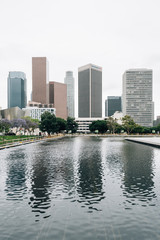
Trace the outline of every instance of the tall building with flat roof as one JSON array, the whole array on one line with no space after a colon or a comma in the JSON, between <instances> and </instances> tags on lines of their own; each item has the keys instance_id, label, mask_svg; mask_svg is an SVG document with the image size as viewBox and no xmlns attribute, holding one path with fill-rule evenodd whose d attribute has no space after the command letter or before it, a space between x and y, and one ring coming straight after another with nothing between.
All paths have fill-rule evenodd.
<instances>
[{"instance_id":1,"label":"tall building with flat roof","mask_svg":"<svg viewBox=\"0 0 160 240\"><path fill-rule=\"evenodd\" d=\"M65 76L64 82L67 86L67 106L68 116L73 118L75 117L74 104L74 81L73 72L71 71L67 71L66 74L66 78Z\"/></svg>"},{"instance_id":2,"label":"tall building with flat roof","mask_svg":"<svg viewBox=\"0 0 160 240\"><path fill-rule=\"evenodd\" d=\"M25 73L17 71L12 71L14 72L9 72L8 79L8 108L17 107L22 108L26 107L27 103L27 82Z\"/></svg>"},{"instance_id":3,"label":"tall building with flat roof","mask_svg":"<svg viewBox=\"0 0 160 240\"><path fill-rule=\"evenodd\" d=\"M119 96L108 96L106 100L105 101L105 116L108 117L113 115L116 111L120 112L122 111L121 102L121 97Z\"/></svg>"},{"instance_id":4,"label":"tall building with flat roof","mask_svg":"<svg viewBox=\"0 0 160 240\"><path fill-rule=\"evenodd\" d=\"M32 57L32 101L39 102L43 104L45 103L49 103L49 87L48 70L48 62L46 57Z\"/></svg>"},{"instance_id":5,"label":"tall building with flat roof","mask_svg":"<svg viewBox=\"0 0 160 240\"><path fill-rule=\"evenodd\" d=\"M56 117L61 117L59 118L67 119L67 86L66 84L53 81L50 81L49 84L49 103L54 105L54 107L56 110Z\"/></svg>"},{"instance_id":6,"label":"tall building with flat roof","mask_svg":"<svg viewBox=\"0 0 160 240\"><path fill-rule=\"evenodd\" d=\"M142 126L146 126L149 127L153 126L154 112L154 105L152 99L152 70L150 69L131 69L126 71L123 75L123 87L122 102L123 116L127 115L131 116L136 123Z\"/></svg>"},{"instance_id":7,"label":"tall building with flat roof","mask_svg":"<svg viewBox=\"0 0 160 240\"><path fill-rule=\"evenodd\" d=\"M81 118L97 118L102 117L102 68L98 66L92 64L88 64L78 69L78 117Z\"/></svg>"}]
</instances>

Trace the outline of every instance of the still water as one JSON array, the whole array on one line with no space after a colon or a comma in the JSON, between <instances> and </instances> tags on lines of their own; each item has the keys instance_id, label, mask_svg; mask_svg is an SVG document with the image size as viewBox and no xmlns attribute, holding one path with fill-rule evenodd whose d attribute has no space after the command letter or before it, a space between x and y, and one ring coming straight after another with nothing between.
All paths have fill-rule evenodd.
<instances>
[{"instance_id":1,"label":"still water","mask_svg":"<svg viewBox=\"0 0 160 240\"><path fill-rule=\"evenodd\" d=\"M5 150L0 151L0 240L33 240L37 239L50 240L93 240L110 239L143 240L160 239L160 149L126 141L122 138L80 137L65 138L54 141L39 143L35 143Z\"/></svg>"}]
</instances>

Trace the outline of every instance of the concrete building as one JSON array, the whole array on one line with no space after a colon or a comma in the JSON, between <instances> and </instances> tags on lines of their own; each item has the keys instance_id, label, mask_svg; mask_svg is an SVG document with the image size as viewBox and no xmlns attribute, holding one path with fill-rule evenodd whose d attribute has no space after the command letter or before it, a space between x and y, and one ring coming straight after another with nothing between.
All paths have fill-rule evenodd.
<instances>
[{"instance_id":1,"label":"concrete building","mask_svg":"<svg viewBox=\"0 0 160 240\"><path fill-rule=\"evenodd\" d=\"M61 117L59 118L67 119L67 90L67 86L66 84L53 81L52 81L50 82L49 83L49 102L51 105L52 103L55 109L56 107L56 117Z\"/></svg>"},{"instance_id":2,"label":"concrete building","mask_svg":"<svg viewBox=\"0 0 160 240\"><path fill-rule=\"evenodd\" d=\"M54 108L54 104L44 104L36 102L30 101L28 103L28 107L32 107L45 108Z\"/></svg>"},{"instance_id":3,"label":"concrete building","mask_svg":"<svg viewBox=\"0 0 160 240\"><path fill-rule=\"evenodd\" d=\"M0 119L9 119L7 120L19 119L25 116L25 113L21 108L17 107L13 107L11 108L0 110Z\"/></svg>"},{"instance_id":4,"label":"concrete building","mask_svg":"<svg viewBox=\"0 0 160 240\"><path fill-rule=\"evenodd\" d=\"M122 102L123 116L128 115L132 117L136 123L142 126L146 126L149 127L153 126L154 112L154 105L152 101L152 70L150 69L130 69L125 72L123 76L123 89Z\"/></svg>"},{"instance_id":5,"label":"concrete building","mask_svg":"<svg viewBox=\"0 0 160 240\"><path fill-rule=\"evenodd\" d=\"M39 102L43 104L48 103L49 103L49 86L48 69L48 62L46 57L33 57L32 60L32 101Z\"/></svg>"},{"instance_id":6,"label":"concrete building","mask_svg":"<svg viewBox=\"0 0 160 240\"><path fill-rule=\"evenodd\" d=\"M8 79L8 108L16 107L23 108L27 105L27 88L26 77L25 73L21 72L13 71L14 72L9 72Z\"/></svg>"},{"instance_id":7,"label":"concrete building","mask_svg":"<svg viewBox=\"0 0 160 240\"><path fill-rule=\"evenodd\" d=\"M121 112L122 110L121 101L121 97L119 96L108 96L106 101L105 99L105 117L107 117L111 116L117 111Z\"/></svg>"},{"instance_id":8,"label":"concrete building","mask_svg":"<svg viewBox=\"0 0 160 240\"><path fill-rule=\"evenodd\" d=\"M78 69L78 117L81 118L101 118L102 116L102 68L98 66L92 64L88 64Z\"/></svg>"},{"instance_id":9,"label":"concrete building","mask_svg":"<svg viewBox=\"0 0 160 240\"><path fill-rule=\"evenodd\" d=\"M28 107L21 109L19 107L15 107L7 109L0 110L0 120L3 119L13 120L14 119L20 119L27 116L30 116L31 118L41 120L41 114L47 111L55 115L56 115L56 109L52 107L52 108L47 107L43 108L45 107L38 108L40 107L36 107L32 106L34 107Z\"/></svg>"},{"instance_id":10,"label":"concrete building","mask_svg":"<svg viewBox=\"0 0 160 240\"><path fill-rule=\"evenodd\" d=\"M80 133L90 133L89 126L93 121L102 120L104 120L104 118L78 118L74 120L77 122L78 126L77 132Z\"/></svg>"},{"instance_id":11,"label":"concrete building","mask_svg":"<svg viewBox=\"0 0 160 240\"><path fill-rule=\"evenodd\" d=\"M74 81L73 72L71 71L67 71L66 74L66 78L65 76L64 82L67 86L67 108L68 116L73 118L75 117L74 102L75 101L74 98Z\"/></svg>"},{"instance_id":12,"label":"concrete building","mask_svg":"<svg viewBox=\"0 0 160 240\"><path fill-rule=\"evenodd\" d=\"M46 108L40 107L42 108L34 107L28 107L23 109L25 112L25 116L29 116L33 119L36 119L41 120L41 115L45 112L47 111L51 113L52 114L56 115L56 109L54 108Z\"/></svg>"}]
</instances>

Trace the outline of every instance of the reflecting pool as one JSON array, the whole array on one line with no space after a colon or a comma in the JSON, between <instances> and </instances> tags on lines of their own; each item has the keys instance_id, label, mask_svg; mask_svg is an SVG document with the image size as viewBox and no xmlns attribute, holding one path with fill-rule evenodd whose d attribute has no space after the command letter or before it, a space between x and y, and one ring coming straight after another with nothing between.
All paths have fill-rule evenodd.
<instances>
[{"instance_id":1,"label":"reflecting pool","mask_svg":"<svg viewBox=\"0 0 160 240\"><path fill-rule=\"evenodd\" d=\"M160 239L160 149L126 141L122 138L88 137L68 137L52 141L40 143L35 143L14 148L7 149L0 151L0 240L27 240L31 239L80 240L123 239L129 240L146 239Z\"/></svg>"}]
</instances>

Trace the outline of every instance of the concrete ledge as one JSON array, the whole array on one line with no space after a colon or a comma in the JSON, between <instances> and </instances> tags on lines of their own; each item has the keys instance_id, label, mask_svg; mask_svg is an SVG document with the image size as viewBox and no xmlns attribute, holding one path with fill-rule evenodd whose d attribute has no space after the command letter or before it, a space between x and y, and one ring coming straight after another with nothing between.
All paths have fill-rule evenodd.
<instances>
[{"instance_id":1,"label":"concrete ledge","mask_svg":"<svg viewBox=\"0 0 160 240\"><path fill-rule=\"evenodd\" d=\"M2 150L8 148L15 147L23 145L37 142L43 141L46 139L43 139L39 140L32 140L28 141L16 142L13 143L0 146L0 150Z\"/></svg>"},{"instance_id":2,"label":"concrete ledge","mask_svg":"<svg viewBox=\"0 0 160 240\"><path fill-rule=\"evenodd\" d=\"M13 143L8 144L0 146L0 150L7 149L5 148L10 148L19 146L33 143L47 141L55 140L57 139L65 137L63 136L51 136L53 137L39 139L35 140L18 141Z\"/></svg>"},{"instance_id":3,"label":"concrete ledge","mask_svg":"<svg viewBox=\"0 0 160 240\"><path fill-rule=\"evenodd\" d=\"M133 142L146 145L158 148L160 148L160 138L157 138L153 139L155 138L147 139L141 139L137 138L139 139L135 138L125 138L126 142L127 141ZM154 141L155 140L157 141Z\"/></svg>"}]
</instances>

